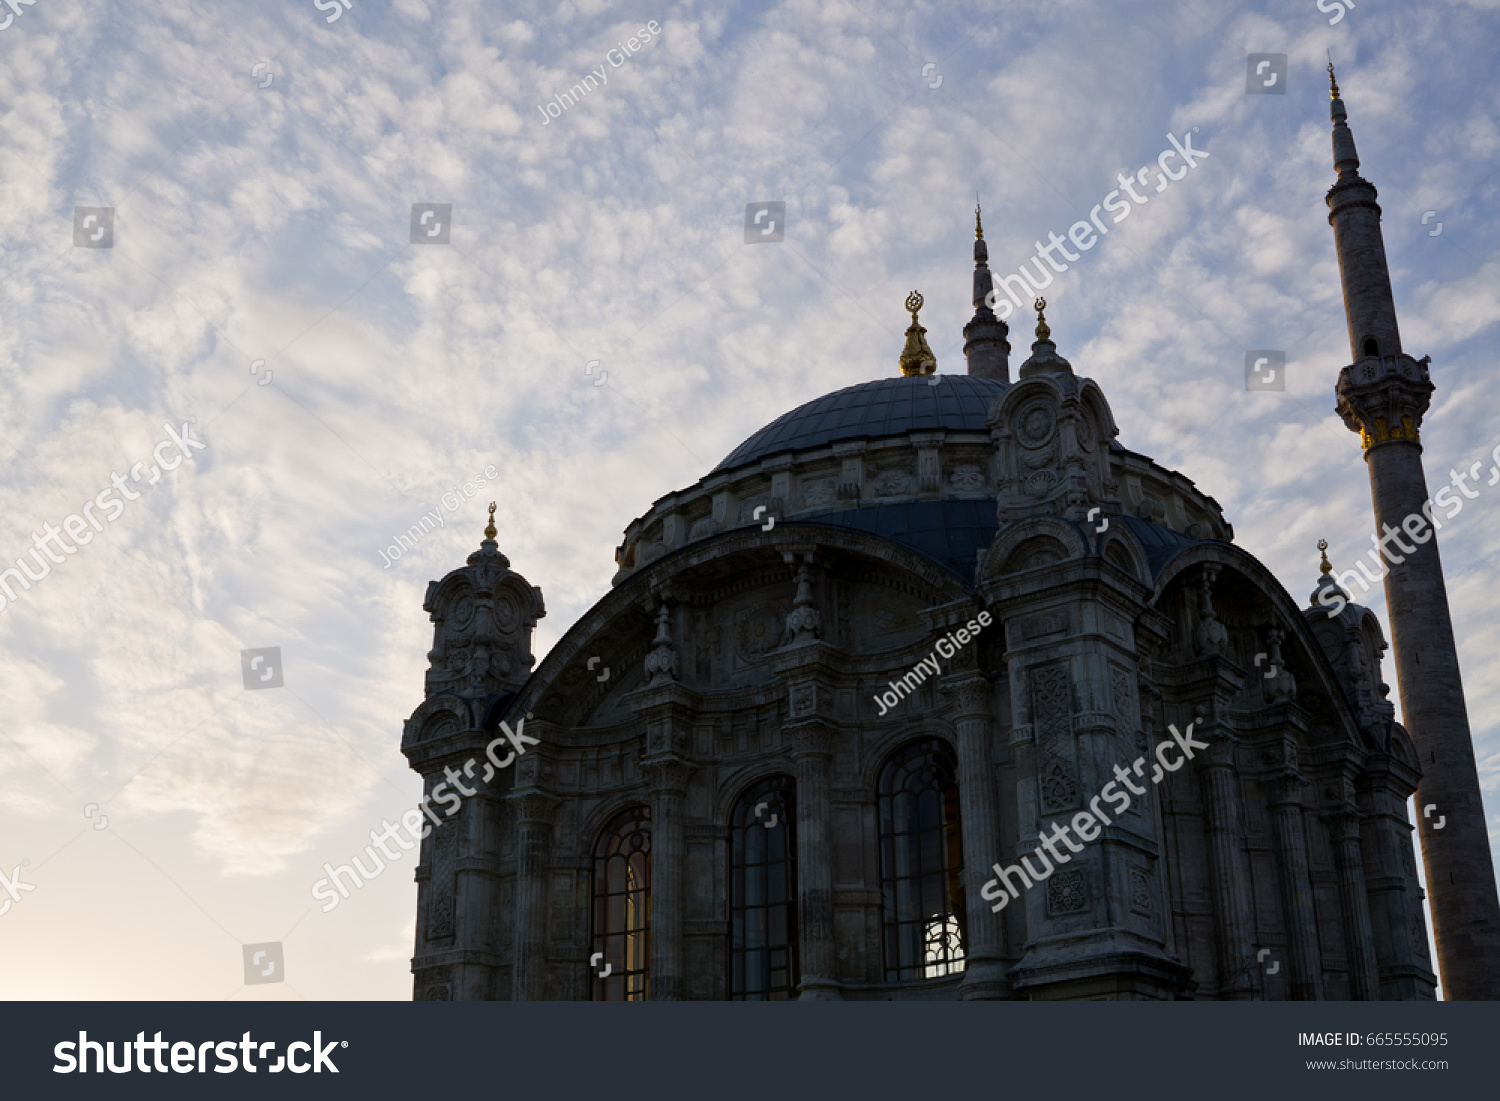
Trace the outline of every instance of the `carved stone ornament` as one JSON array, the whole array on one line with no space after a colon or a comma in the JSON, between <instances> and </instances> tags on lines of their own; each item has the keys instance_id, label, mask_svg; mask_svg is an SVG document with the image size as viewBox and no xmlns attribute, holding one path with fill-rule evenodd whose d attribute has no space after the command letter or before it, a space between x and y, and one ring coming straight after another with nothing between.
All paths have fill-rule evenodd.
<instances>
[{"instance_id":1,"label":"carved stone ornament","mask_svg":"<svg viewBox=\"0 0 1500 1101\"><path fill-rule=\"evenodd\" d=\"M1193 633L1195 650L1199 655L1222 654L1228 646L1228 629L1217 619L1212 600L1212 585L1220 570L1218 565L1204 564L1199 585L1198 608L1198 620Z\"/></svg>"},{"instance_id":2,"label":"carved stone ornament","mask_svg":"<svg viewBox=\"0 0 1500 1101\"><path fill-rule=\"evenodd\" d=\"M656 619L657 628L652 650L645 659L645 670L648 686L657 686L679 679L679 661L677 652L673 646L669 628L669 613L667 602L662 600Z\"/></svg>"},{"instance_id":3,"label":"carved stone ornament","mask_svg":"<svg viewBox=\"0 0 1500 1101\"><path fill-rule=\"evenodd\" d=\"M1090 903L1086 871L1082 869L1058 870L1048 879L1048 914L1058 916L1087 911Z\"/></svg>"},{"instance_id":4,"label":"carved stone ornament","mask_svg":"<svg viewBox=\"0 0 1500 1101\"><path fill-rule=\"evenodd\" d=\"M822 622L821 615L815 606L811 595L808 568L805 562L799 567L796 577L796 591L793 610L787 615L785 635L789 640L788 645L796 645L817 640L820 635Z\"/></svg>"}]
</instances>

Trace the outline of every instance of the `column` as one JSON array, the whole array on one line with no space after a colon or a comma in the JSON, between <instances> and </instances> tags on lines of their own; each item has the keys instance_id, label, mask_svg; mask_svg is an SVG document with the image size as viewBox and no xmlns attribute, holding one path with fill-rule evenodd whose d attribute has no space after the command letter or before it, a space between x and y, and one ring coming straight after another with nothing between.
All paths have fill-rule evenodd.
<instances>
[{"instance_id":1,"label":"column","mask_svg":"<svg viewBox=\"0 0 1500 1101\"><path fill-rule=\"evenodd\" d=\"M517 843L513 969L513 1000L541 1000L546 998L546 927L547 879L550 860L554 818L561 802L537 791L510 795L515 818Z\"/></svg>"},{"instance_id":2,"label":"column","mask_svg":"<svg viewBox=\"0 0 1500 1101\"><path fill-rule=\"evenodd\" d=\"M789 726L783 731L791 745L796 772L797 817L796 824L798 905L801 983L800 1000L843 1000L838 980L833 909L830 770L832 731L822 720L812 719Z\"/></svg>"},{"instance_id":3,"label":"column","mask_svg":"<svg viewBox=\"0 0 1500 1101\"><path fill-rule=\"evenodd\" d=\"M1289 945L1292 1000L1323 1000L1321 960L1307 854L1301 794L1306 782L1299 773L1289 770L1270 777L1272 822L1277 855L1282 902L1286 920Z\"/></svg>"},{"instance_id":4,"label":"column","mask_svg":"<svg viewBox=\"0 0 1500 1101\"><path fill-rule=\"evenodd\" d=\"M684 950L683 945L685 850L684 806L689 769L684 761L670 757L642 762L652 785L650 931L650 963L649 1000L682 1000L684 996Z\"/></svg>"},{"instance_id":5,"label":"column","mask_svg":"<svg viewBox=\"0 0 1500 1101\"><path fill-rule=\"evenodd\" d=\"M978 671L968 671L943 681L942 689L948 700L956 732L966 908L966 970L958 992L964 1000L1009 998L1010 994L1001 917L981 895L984 883L993 876L992 867L1001 861L999 810L991 748L993 685Z\"/></svg>"},{"instance_id":6,"label":"column","mask_svg":"<svg viewBox=\"0 0 1500 1101\"><path fill-rule=\"evenodd\" d=\"M1219 997L1240 1000L1254 998L1255 984L1250 962L1252 943L1249 921L1253 910L1242 852L1243 835L1241 825L1239 781L1234 763L1237 740L1222 726L1210 740L1210 749L1200 752L1200 773L1204 784L1208 814L1207 830L1213 901L1218 937Z\"/></svg>"},{"instance_id":7,"label":"column","mask_svg":"<svg viewBox=\"0 0 1500 1101\"><path fill-rule=\"evenodd\" d=\"M1341 911L1350 971L1350 995L1353 1000L1378 1000L1380 991L1374 948L1374 938L1363 866L1360 827L1361 815L1353 807L1325 816L1333 844L1338 880Z\"/></svg>"}]
</instances>

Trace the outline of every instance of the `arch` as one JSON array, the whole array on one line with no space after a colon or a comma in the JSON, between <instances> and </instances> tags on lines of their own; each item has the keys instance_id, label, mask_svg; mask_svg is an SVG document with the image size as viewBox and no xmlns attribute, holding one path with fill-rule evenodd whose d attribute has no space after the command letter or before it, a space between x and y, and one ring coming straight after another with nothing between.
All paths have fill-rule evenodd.
<instances>
[{"instance_id":1,"label":"arch","mask_svg":"<svg viewBox=\"0 0 1500 1101\"><path fill-rule=\"evenodd\" d=\"M1101 536L1103 557L1145 586L1149 586L1151 576L1148 559L1138 539L1126 524L1111 525L1107 533Z\"/></svg>"},{"instance_id":2,"label":"arch","mask_svg":"<svg viewBox=\"0 0 1500 1101\"><path fill-rule=\"evenodd\" d=\"M1057 516L1039 516L1004 527L980 560L978 575L980 580L1002 576L1029 568L1036 557L1061 560L1086 556L1091 551L1077 525Z\"/></svg>"},{"instance_id":3,"label":"arch","mask_svg":"<svg viewBox=\"0 0 1500 1101\"><path fill-rule=\"evenodd\" d=\"M936 563L879 536L852 529L806 521L786 521L768 532L758 527L732 530L671 551L663 558L630 574L580 617L540 662L499 719L536 710L546 694L556 688L572 665L580 666L579 680L586 674L591 683L595 672L584 668L589 657L600 653L600 639L606 637L623 614L655 602L654 595L681 583L679 575L710 566L725 568L738 557L751 564L781 564L783 549L790 544L802 549L834 549L868 559L901 576L924 601L936 606L972 596L971 591L961 580Z\"/></svg>"},{"instance_id":4,"label":"arch","mask_svg":"<svg viewBox=\"0 0 1500 1101\"><path fill-rule=\"evenodd\" d=\"M425 699L405 722L403 732L403 744L409 746L437 739L475 728L469 702L451 693L441 692Z\"/></svg>"},{"instance_id":5,"label":"arch","mask_svg":"<svg viewBox=\"0 0 1500 1101\"><path fill-rule=\"evenodd\" d=\"M1375 356L1380 355L1378 341L1372 336L1367 336L1362 343L1363 355L1368 356Z\"/></svg>"},{"instance_id":6,"label":"arch","mask_svg":"<svg viewBox=\"0 0 1500 1101\"><path fill-rule=\"evenodd\" d=\"M650 807L639 803L616 814L597 837L593 850L591 904L590 908L592 952L602 954L607 973L602 977L596 969L591 975L591 999L609 1001L636 1001L649 999L651 856Z\"/></svg>"},{"instance_id":7,"label":"arch","mask_svg":"<svg viewBox=\"0 0 1500 1101\"><path fill-rule=\"evenodd\" d=\"M794 778L781 772L755 781L742 792L730 815L727 854L726 900L729 930L727 991L730 1000L787 1000L795 997L799 981L795 819L796 794Z\"/></svg>"},{"instance_id":8,"label":"arch","mask_svg":"<svg viewBox=\"0 0 1500 1101\"><path fill-rule=\"evenodd\" d=\"M1185 546L1162 566L1155 580L1151 606L1159 608L1163 598L1179 580L1188 581L1183 575L1205 563L1217 564L1238 575L1258 591L1277 615L1278 624L1286 631L1282 652L1290 657L1294 646L1305 659L1316 678L1315 686L1338 717L1340 740L1363 747L1364 740L1332 664L1307 617L1277 578L1261 563L1247 552L1232 543L1206 540ZM1313 690L1314 684L1300 684L1298 693Z\"/></svg>"},{"instance_id":9,"label":"arch","mask_svg":"<svg viewBox=\"0 0 1500 1101\"><path fill-rule=\"evenodd\" d=\"M925 736L900 747L885 760L877 787L880 879L882 894L882 939L886 982L941 978L964 971L966 933L962 843L955 753L946 741Z\"/></svg>"}]
</instances>

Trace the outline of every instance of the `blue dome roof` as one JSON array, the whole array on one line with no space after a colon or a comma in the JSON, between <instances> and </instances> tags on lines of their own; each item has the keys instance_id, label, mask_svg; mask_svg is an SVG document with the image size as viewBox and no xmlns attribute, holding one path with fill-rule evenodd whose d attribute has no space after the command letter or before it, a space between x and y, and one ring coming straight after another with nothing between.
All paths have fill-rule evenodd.
<instances>
[{"instance_id":1,"label":"blue dome roof","mask_svg":"<svg viewBox=\"0 0 1500 1101\"><path fill-rule=\"evenodd\" d=\"M752 435L715 468L715 472L732 469L778 453L825 446L838 440L879 438L932 429L986 432L986 417L991 400L1010 385L1005 381L963 374L887 378L859 384L819 397L787 413Z\"/></svg>"}]
</instances>

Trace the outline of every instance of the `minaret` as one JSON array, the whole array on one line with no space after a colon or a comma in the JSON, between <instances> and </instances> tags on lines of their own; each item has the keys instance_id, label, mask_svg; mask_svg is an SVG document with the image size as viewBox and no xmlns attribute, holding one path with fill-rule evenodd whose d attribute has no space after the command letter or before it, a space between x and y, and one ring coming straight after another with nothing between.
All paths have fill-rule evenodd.
<instances>
[{"instance_id":1,"label":"minaret","mask_svg":"<svg viewBox=\"0 0 1500 1101\"><path fill-rule=\"evenodd\" d=\"M1338 255L1353 363L1341 370L1336 386L1337 410L1347 427L1360 434L1370 477L1378 539L1388 558L1385 586L1404 723L1417 746L1423 775L1415 796L1439 967L1446 997L1455 1000L1500 999L1500 907L1442 568L1434 530L1422 510L1428 499L1419 429L1433 390L1425 358L1418 362L1402 350L1383 243L1376 188L1358 174L1359 161L1330 63L1332 142L1337 179L1327 196Z\"/></svg>"},{"instance_id":2,"label":"minaret","mask_svg":"<svg viewBox=\"0 0 1500 1101\"><path fill-rule=\"evenodd\" d=\"M987 301L993 290L992 277L987 265L987 247L983 238L980 210L976 204L973 292L974 316L962 331L965 337L964 354L968 363L967 374L1009 381L1008 364L1009 344L1007 340L1008 326L994 314Z\"/></svg>"}]
</instances>

